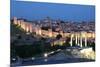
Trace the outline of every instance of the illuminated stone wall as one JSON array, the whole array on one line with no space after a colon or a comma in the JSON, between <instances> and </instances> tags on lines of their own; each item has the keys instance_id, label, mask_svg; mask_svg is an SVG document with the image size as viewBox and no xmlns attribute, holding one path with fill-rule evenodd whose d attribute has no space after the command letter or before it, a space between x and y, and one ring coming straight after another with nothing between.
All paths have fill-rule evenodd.
<instances>
[{"instance_id":1,"label":"illuminated stone wall","mask_svg":"<svg viewBox=\"0 0 100 67\"><path fill-rule=\"evenodd\" d=\"M61 30L60 33L56 32L53 32L51 29L47 30L42 30L38 24L37 26L31 23L27 22L26 22L23 20L18 20L15 16L14 18L14 24L15 24L19 26L27 32L32 32L30 33L35 32L37 34L43 36L41 35L45 35L49 37L55 37L59 34L61 34L63 38L64 37L71 37L72 34L75 38L76 34L78 37L86 38L84 37L91 38L95 38L95 32L79 32L67 33L63 33Z\"/></svg>"}]
</instances>

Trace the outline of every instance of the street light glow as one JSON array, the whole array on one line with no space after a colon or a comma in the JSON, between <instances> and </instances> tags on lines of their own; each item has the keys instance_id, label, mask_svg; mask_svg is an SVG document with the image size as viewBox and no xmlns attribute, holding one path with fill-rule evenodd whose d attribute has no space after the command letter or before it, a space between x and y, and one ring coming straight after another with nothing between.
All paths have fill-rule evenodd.
<instances>
[{"instance_id":1,"label":"street light glow","mask_svg":"<svg viewBox=\"0 0 100 67\"><path fill-rule=\"evenodd\" d=\"M44 57L47 57L49 55L46 53L45 52Z\"/></svg>"}]
</instances>

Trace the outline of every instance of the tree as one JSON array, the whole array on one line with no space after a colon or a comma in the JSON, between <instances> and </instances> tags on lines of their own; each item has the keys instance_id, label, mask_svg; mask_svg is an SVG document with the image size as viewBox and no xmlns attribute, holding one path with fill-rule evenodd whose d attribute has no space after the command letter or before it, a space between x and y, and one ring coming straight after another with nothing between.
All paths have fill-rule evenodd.
<instances>
[{"instance_id":1,"label":"tree","mask_svg":"<svg viewBox=\"0 0 100 67\"><path fill-rule=\"evenodd\" d=\"M59 34L56 36L56 39L60 40L59 39L63 37L61 36L63 35Z\"/></svg>"},{"instance_id":2,"label":"tree","mask_svg":"<svg viewBox=\"0 0 100 67\"><path fill-rule=\"evenodd\" d=\"M91 45L92 48L95 52L95 44L94 41Z\"/></svg>"}]
</instances>

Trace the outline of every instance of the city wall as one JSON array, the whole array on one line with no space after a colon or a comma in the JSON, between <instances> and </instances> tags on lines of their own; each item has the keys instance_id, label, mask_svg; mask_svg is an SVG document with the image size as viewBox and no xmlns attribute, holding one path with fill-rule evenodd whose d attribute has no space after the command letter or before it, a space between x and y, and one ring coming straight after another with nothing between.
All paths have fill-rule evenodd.
<instances>
[{"instance_id":1,"label":"city wall","mask_svg":"<svg viewBox=\"0 0 100 67\"><path fill-rule=\"evenodd\" d=\"M95 38L95 32L80 32L82 31L78 32L64 33L61 31L60 33L56 32L53 32L52 29L46 30L41 29L40 26L29 22L27 22L23 20L18 20L15 16L14 18L14 22L13 23L19 26L24 30L27 32L31 32L30 33L34 32L38 35L39 35L43 36L41 35L51 37L55 37L59 34L61 34L63 38L64 37L72 37L70 36L77 37L75 36L79 37L86 38L84 37L91 38Z\"/></svg>"}]
</instances>

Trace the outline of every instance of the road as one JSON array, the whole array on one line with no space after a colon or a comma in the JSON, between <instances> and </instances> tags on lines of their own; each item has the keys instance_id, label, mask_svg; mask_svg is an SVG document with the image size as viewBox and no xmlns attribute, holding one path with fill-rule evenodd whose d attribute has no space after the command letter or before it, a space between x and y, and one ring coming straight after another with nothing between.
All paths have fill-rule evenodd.
<instances>
[{"instance_id":1,"label":"road","mask_svg":"<svg viewBox=\"0 0 100 67\"><path fill-rule=\"evenodd\" d=\"M95 61L93 60L86 59L84 58L80 58L79 56L75 56L74 58L74 55L70 55L64 54L66 53L62 50L55 53L54 51L55 54L49 55L51 56L45 57L35 58L34 60L22 61L24 62L20 61L18 63L12 64L12 67L18 66L22 66L33 65L38 65L51 64L56 64L65 63L69 63L82 62L86 62Z\"/></svg>"}]
</instances>

